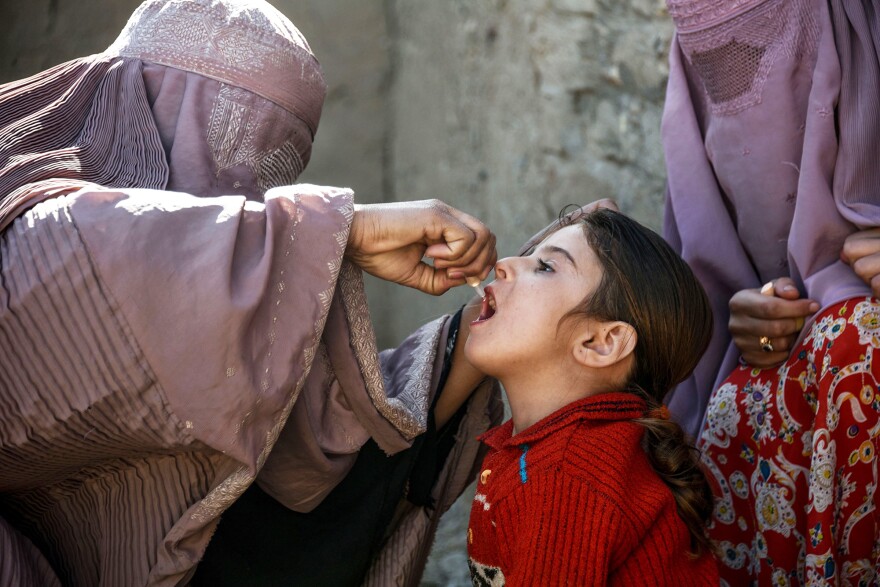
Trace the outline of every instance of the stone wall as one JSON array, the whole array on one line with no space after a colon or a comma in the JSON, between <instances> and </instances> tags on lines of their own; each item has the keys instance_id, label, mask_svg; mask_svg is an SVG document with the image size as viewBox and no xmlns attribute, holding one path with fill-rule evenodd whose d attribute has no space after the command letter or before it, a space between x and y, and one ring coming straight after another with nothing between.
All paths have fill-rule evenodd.
<instances>
[{"instance_id":1,"label":"stone wall","mask_svg":"<svg viewBox=\"0 0 880 587\"><path fill-rule=\"evenodd\" d=\"M666 50L672 30L662 0L382 0L276 0L275 5L299 26L321 62L330 87L311 162L301 181L352 186L361 202L440 198L482 219L496 232L501 256L512 254L523 240L557 216L563 206L613 196L625 211L653 228L660 228L665 177L658 130L666 76ZM16 79L74 57L100 51L111 43L138 1L132 0L31 0L26 2L0 2L0 81ZM471 295L466 287L437 298L367 280L380 346L393 345L420 323L455 309ZM466 495L444 522L425 580L426 585L468 584L463 542L470 495Z\"/></svg>"},{"instance_id":2,"label":"stone wall","mask_svg":"<svg viewBox=\"0 0 880 587\"><path fill-rule=\"evenodd\" d=\"M393 0L389 12L392 70L386 198L400 200L439 197L485 221L498 234L500 255L513 254L522 241L556 217L564 205L614 197L624 210L652 227L659 228L664 188L663 162L659 142L660 115L666 76L666 50L672 31L661 0L563 0L446 0L441 2ZM465 298L459 293L437 301L407 292L389 292L395 307L408 309L382 316L390 332L398 336L420 321L446 311Z\"/></svg>"}]
</instances>

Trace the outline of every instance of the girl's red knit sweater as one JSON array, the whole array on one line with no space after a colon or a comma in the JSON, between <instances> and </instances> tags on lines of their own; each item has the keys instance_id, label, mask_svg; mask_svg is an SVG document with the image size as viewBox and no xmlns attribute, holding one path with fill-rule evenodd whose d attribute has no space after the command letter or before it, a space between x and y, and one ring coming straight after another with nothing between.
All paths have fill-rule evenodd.
<instances>
[{"instance_id":1,"label":"girl's red knit sweater","mask_svg":"<svg viewBox=\"0 0 880 587\"><path fill-rule=\"evenodd\" d=\"M629 393L608 393L576 401L512 437L513 425L511 420L480 437L490 448L477 483L468 532L469 563L474 585L652 585L685 586L719 585L719 577L714 557L706 553L696 559L689 558L690 534L677 512L673 494L651 467L640 444L644 429L632 420L645 415L645 403Z\"/></svg>"}]
</instances>

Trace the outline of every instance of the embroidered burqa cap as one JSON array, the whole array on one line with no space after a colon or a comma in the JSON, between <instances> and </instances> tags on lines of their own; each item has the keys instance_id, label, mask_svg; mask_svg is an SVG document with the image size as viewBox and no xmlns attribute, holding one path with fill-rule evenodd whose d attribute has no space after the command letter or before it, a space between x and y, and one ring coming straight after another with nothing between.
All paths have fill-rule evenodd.
<instances>
[{"instance_id":1,"label":"embroidered burqa cap","mask_svg":"<svg viewBox=\"0 0 880 587\"><path fill-rule=\"evenodd\" d=\"M278 502L302 512L315 507L348 473L369 437L388 455L400 452L425 431L446 348L449 320L439 319L412 335L397 350L378 355L359 270L343 258L353 212L351 190L303 185L266 189L293 180L307 161L324 91L315 60L294 27L264 2L149 1L136 14L112 49L0 88L0 210L9 219L40 200L92 182L114 188L89 190L34 206L0 235L0 486L16 527L0 528L0 584L20 584L3 539L19 528L40 536L38 549L24 546L26 564L43 552L66 585L188 585L222 514L255 482ZM501 403L488 393L476 393L457 425L457 442L438 471L430 508L412 507L378 530L383 550L369 554L372 564L364 585L416 584L439 517L470 482L481 454L476 436L501 417ZM178 190L212 198L128 187Z\"/></svg>"},{"instance_id":2,"label":"embroidered burqa cap","mask_svg":"<svg viewBox=\"0 0 880 587\"><path fill-rule=\"evenodd\" d=\"M130 57L195 73L250 91L279 105L305 122L313 137L316 132L326 87L320 67L306 40L295 26L282 14L263 0L147 0L135 11L117 39L107 50L106 54Z\"/></svg>"},{"instance_id":3,"label":"embroidered burqa cap","mask_svg":"<svg viewBox=\"0 0 880 587\"><path fill-rule=\"evenodd\" d=\"M105 52L64 63L29 78L0 86L0 231L26 209L45 199L74 191L90 183L108 187L169 189L204 196L238 193L257 200L271 187L293 183L308 162L326 90L320 67L303 36L289 20L264 0L148 0L136 10L118 38Z\"/></svg>"}]
</instances>

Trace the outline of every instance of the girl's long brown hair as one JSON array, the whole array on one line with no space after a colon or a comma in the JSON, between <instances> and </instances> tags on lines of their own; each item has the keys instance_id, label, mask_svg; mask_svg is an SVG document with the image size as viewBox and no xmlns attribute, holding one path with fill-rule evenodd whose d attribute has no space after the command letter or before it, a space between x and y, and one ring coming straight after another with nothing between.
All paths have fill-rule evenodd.
<instances>
[{"instance_id":1,"label":"girl's long brown hair","mask_svg":"<svg viewBox=\"0 0 880 587\"><path fill-rule=\"evenodd\" d=\"M635 329L638 338L634 353L634 365L625 389L645 399L648 405L646 416L638 421L645 429L643 447L653 468L673 493L679 514L691 533L693 554L712 549L704 529L714 506L711 489L699 462L699 455L677 422L660 417L653 417L668 392L691 373L709 343L713 322L711 310L706 294L689 267L661 237L630 218L608 209L600 209L574 219L583 224L586 237L605 271L601 283L576 313L602 320L618 320L628 323Z\"/></svg>"}]
</instances>

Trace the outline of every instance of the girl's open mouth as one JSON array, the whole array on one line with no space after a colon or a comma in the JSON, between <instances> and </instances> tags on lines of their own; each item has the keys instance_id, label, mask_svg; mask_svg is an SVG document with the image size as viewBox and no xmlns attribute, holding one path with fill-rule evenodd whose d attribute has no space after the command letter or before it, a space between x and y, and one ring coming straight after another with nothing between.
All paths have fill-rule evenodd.
<instances>
[{"instance_id":1,"label":"girl's open mouth","mask_svg":"<svg viewBox=\"0 0 880 587\"><path fill-rule=\"evenodd\" d=\"M496 304L494 296L490 288L488 286L485 290L485 295L482 301L481 311L479 317L473 322L476 323L483 322L490 319L496 313Z\"/></svg>"}]
</instances>

